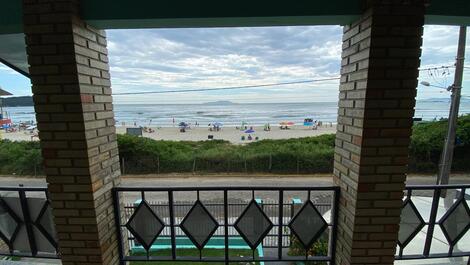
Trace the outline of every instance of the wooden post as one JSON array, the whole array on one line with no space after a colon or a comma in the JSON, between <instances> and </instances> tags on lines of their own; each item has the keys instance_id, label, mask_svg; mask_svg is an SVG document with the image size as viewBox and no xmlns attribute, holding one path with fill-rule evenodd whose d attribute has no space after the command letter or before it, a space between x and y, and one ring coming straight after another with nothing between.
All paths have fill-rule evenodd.
<instances>
[{"instance_id":1,"label":"wooden post","mask_svg":"<svg viewBox=\"0 0 470 265\"><path fill-rule=\"evenodd\" d=\"M296 168L297 174L299 174L300 170L300 162L298 156L297 159L297 170Z\"/></svg>"},{"instance_id":2,"label":"wooden post","mask_svg":"<svg viewBox=\"0 0 470 265\"><path fill-rule=\"evenodd\" d=\"M157 157L157 174L160 174L160 163L159 154Z\"/></svg>"},{"instance_id":3,"label":"wooden post","mask_svg":"<svg viewBox=\"0 0 470 265\"><path fill-rule=\"evenodd\" d=\"M272 154L269 154L269 168L268 169L270 173L272 170Z\"/></svg>"},{"instance_id":4,"label":"wooden post","mask_svg":"<svg viewBox=\"0 0 470 265\"><path fill-rule=\"evenodd\" d=\"M122 166L121 167L123 176L125 173L125 159L126 158L122 157Z\"/></svg>"}]
</instances>

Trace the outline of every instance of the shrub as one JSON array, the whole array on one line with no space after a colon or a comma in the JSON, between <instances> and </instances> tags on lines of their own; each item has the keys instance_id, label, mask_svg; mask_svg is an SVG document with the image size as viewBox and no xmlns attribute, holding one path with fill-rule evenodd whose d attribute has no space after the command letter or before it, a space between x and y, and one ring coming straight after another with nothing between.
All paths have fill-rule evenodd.
<instances>
[{"instance_id":1,"label":"shrub","mask_svg":"<svg viewBox=\"0 0 470 265\"><path fill-rule=\"evenodd\" d=\"M163 173L180 172L260 172L283 173L331 173L333 169L335 134L312 137L276 140L263 140L245 145L236 145L220 140L192 142L188 141L159 141L147 138L124 135L118 135L118 143L121 161L127 174ZM410 146L410 155L409 172L436 172L446 133L447 120L431 122L425 122L414 125ZM7 174L30 175L42 173L42 160L39 146L39 142L0 140L0 174ZM470 115L459 117L457 131L457 143L454 154L453 165L453 171L468 171L470 167L468 160L470 156Z\"/></svg>"},{"instance_id":2,"label":"shrub","mask_svg":"<svg viewBox=\"0 0 470 265\"><path fill-rule=\"evenodd\" d=\"M322 235L318 240L314 242L307 252L307 256L328 256L328 233ZM305 256L306 252L305 248L295 235L290 235L291 243L288 252L288 256ZM319 262L309 261L303 263L306 265L326 265L328 262Z\"/></svg>"}]
</instances>

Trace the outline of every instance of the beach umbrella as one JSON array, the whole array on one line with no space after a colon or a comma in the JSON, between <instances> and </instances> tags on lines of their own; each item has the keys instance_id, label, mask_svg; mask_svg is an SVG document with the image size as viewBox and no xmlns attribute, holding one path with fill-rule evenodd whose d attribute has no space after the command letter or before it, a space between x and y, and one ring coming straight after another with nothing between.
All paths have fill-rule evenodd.
<instances>
[{"instance_id":1,"label":"beach umbrella","mask_svg":"<svg viewBox=\"0 0 470 265\"><path fill-rule=\"evenodd\" d=\"M287 122L287 125L290 126L292 126L296 124L293 122Z\"/></svg>"},{"instance_id":2,"label":"beach umbrella","mask_svg":"<svg viewBox=\"0 0 470 265\"><path fill-rule=\"evenodd\" d=\"M216 122L212 124L217 127L222 127L223 125L223 124L219 122Z\"/></svg>"},{"instance_id":3,"label":"beach umbrella","mask_svg":"<svg viewBox=\"0 0 470 265\"><path fill-rule=\"evenodd\" d=\"M33 130L37 128L37 126L29 126L25 129L28 130Z\"/></svg>"},{"instance_id":4,"label":"beach umbrella","mask_svg":"<svg viewBox=\"0 0 470 265\"><path fill-rule=\"evenodd\" d=\"M256 131L252 129L249 129L244 132L246 133L253 133Z\"/></svg>"},{"instance_id":5,"label":"beach umbrella","mask_svg":"<svg viewBox=\"0 0 470 265\"><path fill-rule=\"evenodd\" d=\"M186 128L188 125L188 124L184 122L180 122L178 126L182 128Z\"/></svg>"}]
</instances>

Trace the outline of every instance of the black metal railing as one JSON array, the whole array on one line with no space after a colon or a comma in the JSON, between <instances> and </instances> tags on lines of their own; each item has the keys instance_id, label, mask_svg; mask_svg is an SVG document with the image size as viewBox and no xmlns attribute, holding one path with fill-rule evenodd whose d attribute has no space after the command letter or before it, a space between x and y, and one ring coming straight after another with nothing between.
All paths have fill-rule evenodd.
<instances>
[{"instance_id":1,"label":"black metal railing","mask_svg":"<svg viewBox=\"0 0 470 265\"><path fill-rule=\"evenodd\" d=\"M444 258L458 259L463 257L470 256L470 251L469 236L467 232L470 228L470 209L468 208L470 185L416 185L406 186L405 195L401 218L397 253L396 258L400 260L413 259Z\"/></svg>"},{"instance_id":2,"label":"black metal railing","mask_svg":"<svg viewBox=\"0 0 470 265\"><path fill-rule=\"evenodd\" d=\"M284 223L288 223L294 216L295 211L302 205L302 200L297 198L283 204L284 219ZM182 218L192 208L193 203L186 201L178 201L173 204L175 218ZM273 200L268 200L268 201L259 199L258 201L262 209L271 216L276 214L276 212L280 204ZM279 242L277 241L278 235L276 229L272 229L266 236L263 241L263 247L277 247ZM160 216L164 215L164 211L169 207L169 204L159 201L147 201L151 209ZM222 203L204 203L205 207L215 216L223 216L224 204ZM242 212L242 210L246 207L246 203L241 203L229 203L230 207L228 207L228 215L232 217ZM125 220L129 220L139 203L126 203L124 207L124 216ZM315 206L322 215L327 214L331 209L331 204L327 203L315 202ZM285 230L283 230L282 239L282 247L291 247L291 238L292 234ZM159 236L170 237L169 231L164 229ZM177 237L181 237L186 236L182 230L175 233ZM214 234L214 236L223 236L223 231L217 230ZM135 239L130 233L128 237L129 242ZM229 234L233 234L235 231L231 231L232 227L229 227Z\"/></svg>"},{"instance_id":3,"label":"black metal railing","mask_svg":"<svg viewBox=\"0 0 470 265\"><path fill-rule=\"evenodd\" d=\"M9 256L27 257L48 258L58 258L57 243L57 238L50 205L48 197L47 188L39 187L0 187L0 255Z\"/></svg>"},{"instance_id":4,"label":"black metal railing","mask_svg":"<svg viewBox=\"0 0 470 265\"><path fill-rule=\"evenodd\" d=\"M120 259L123 264L129 261L181 261L252 262L256 264L265 261L314 261L320 264L334 264L339 187L228 187L174 188L118 187L113 189L113 196L119 240ZM406 186L401 219L396 259L401 260L415 259L446 258L455 263L463 263L464 258L470 257L470 210L468 204L470 200L470 185ZM0 255L10 256L46 258L58 258L57 239L46 187L0 187Z\"/></svg>"},{"instance_id":5,"label":"black metal railing","mask_svg":"<svg viewBox=\"0 0 470 265\"><path fill-rule=\"evenodd\" d=\"M339 187L290 187L286 188L272 187L190 187L170 188L116 187L113 192L115 211L119 237L120 259L123 264L128 261L185 261L243 262L286 261L306 261L329 262L334 265Z\"/></svg>"}]
</instances>

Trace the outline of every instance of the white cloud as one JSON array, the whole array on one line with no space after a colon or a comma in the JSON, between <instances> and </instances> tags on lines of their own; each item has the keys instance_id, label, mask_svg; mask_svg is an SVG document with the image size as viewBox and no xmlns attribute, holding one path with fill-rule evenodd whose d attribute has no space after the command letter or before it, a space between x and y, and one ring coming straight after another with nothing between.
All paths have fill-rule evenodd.
<instances>
[{"instance_id":1,"label":"white cloud","mask_svg":"<svg viewBox=\"0 0 470 265\"><path fill-rule=\"evenodd\" d=\"M342 28L338 26L325 26L301 27L224 28L206 29L163 29L141 30L120 30L108 32L111 70L114 93L138 91L154 91L172 89L188 89L251 85L312 79L335 76L339 75L340 64ZM248 89L219 92L208 92L136 96L116 96L115 100L119 103L127 102L165 100L173 103L182 102L202 102L215 100L249 101L256 98L262 101L300 101L307 99L313 101L337 101L338 81L315 84ZM421 68L453 65L457 47L458 27L440 26L425 26ZM453 67L446 70L422 71L419 78L443 86L451 85L453 76ZM441 91L420 86L418 90L418 98L447 97Z\"/></svg>"},{"instance_id":2,"label":"white cloud","mask_svg":"<svg viewBox=\"0 0 470 265\"><path fill-rule=\"evenodd\" d=\"M338 26L318 26L310 27L293 27L221 28L175 29L108 30L108 44L113 91L117 93L128 92L207 88L250 85L304 80L335 76L339 75L340 65L342 28ZM338 82L324 82L311 84L293 85L238 90L135 96L115 96L115 102L120 103L144 102L155 103L201 102L217 100L248 101L257 99L268 102L285 101L337 101ZM422 68L454 65L458 36L458 27L446 26L425 26L421 64ZM4 86L21 94L30 94L29 81L6 66L0 64L0 72ZM420 71L420 81L426 81L443 86L451 85L453 78L453 68L449 68L443 76L443 70L427 71ZM418 99L449 96L438 89L418 86ZM468 77L470 70L466 68L464 79L464 94L470 94ZM467 59L470 55L470 37L467 41Z\"/></svg>"},{"instance_id":3,"label":"white cloud","mask_svg":"<svg viewBox=\"0 0 470 265\"><path fill-rule=\"evenodd\" d=\"M187 89L250 85L304 80L338 75L341 49L341 27L294 27L248 28L190 29L138 30L108 31L111 70L114 93L137 91L154 91L170 89ZM303 100L302 93L316 93L310 89L311 85L296 86L296 93L292 94L293 86L273 87L254 89L232 90L228 92L210 92L175 94L170 96L162 94L144 97L115 96L116 102L134 102L138 97L140 101L168 98L173 102L222 100L245 101L255 98L267 98L266 101L281 101L287 98L297 101ZM337 93L332 93L326 100L333 101L337 99ZM338 84L323 84L331 88L336 92ZM324 101L325 97L315 97Z\"/></svg>"}]
</instances>

